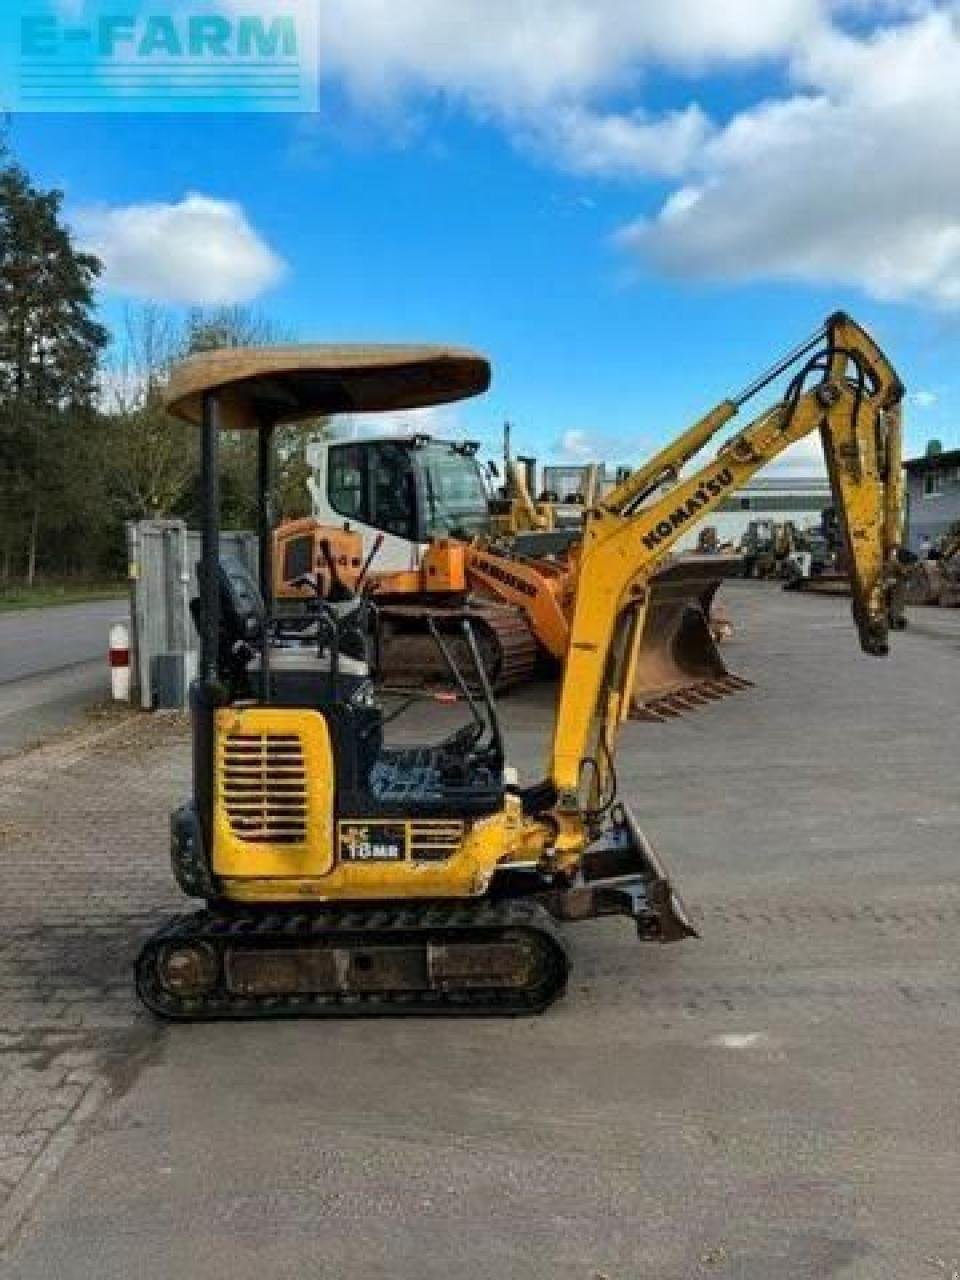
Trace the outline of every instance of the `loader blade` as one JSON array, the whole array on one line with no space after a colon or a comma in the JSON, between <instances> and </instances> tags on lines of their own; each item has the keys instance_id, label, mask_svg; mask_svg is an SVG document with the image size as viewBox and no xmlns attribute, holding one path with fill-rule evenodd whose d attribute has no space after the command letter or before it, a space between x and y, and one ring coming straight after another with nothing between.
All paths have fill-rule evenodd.
<instances>
[{"instance_id":1,"label":"loader blade","mask_svg":"<svg viewBox=\"0 0 960 1280\"><path fill-rule=\"evenodd\" d=\"M630 718L657 721L677 717L750 686L750 682L730 672L720 653L710 621L714 598L723 580L741 575L741 556L704 555L682 555L667 563L650 581L644 624L637 651Z\"/></svg>"}]
</instances>

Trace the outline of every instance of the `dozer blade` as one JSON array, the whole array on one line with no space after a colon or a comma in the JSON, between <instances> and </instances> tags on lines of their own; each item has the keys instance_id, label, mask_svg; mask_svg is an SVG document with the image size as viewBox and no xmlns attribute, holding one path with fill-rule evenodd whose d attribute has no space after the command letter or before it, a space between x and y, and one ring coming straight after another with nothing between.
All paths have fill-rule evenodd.
<instances>
[{"instance_id":1,"label":"dozer blade","mask_svg":"<svg viewBox=\"0 0 960 1280\"><path fill-rule=\"evenodd\" d=\"M584 853L580 876L570 887L544 893L540 899L555 918L570 922L611 915L627 916L633 920L640 940L668 943L699 935L663 861L639 826L629 806L618 804L614 809L605 827Z\"/></svg>"},{"instance_id":2,"label":"dozer blade","mask_svg":"<svg viewBox=\"0 0 960 1280\"><path fill-rule=\"evenodd\" d=\"M683 715L750 686L750 682L730 672L719 651L710 619L715 594L723 580L741 574L741 556L712 556L684 555L669 562L651 579L643 630L638 647L630 718L660 722Z\"/></svg>"}]
</instances>

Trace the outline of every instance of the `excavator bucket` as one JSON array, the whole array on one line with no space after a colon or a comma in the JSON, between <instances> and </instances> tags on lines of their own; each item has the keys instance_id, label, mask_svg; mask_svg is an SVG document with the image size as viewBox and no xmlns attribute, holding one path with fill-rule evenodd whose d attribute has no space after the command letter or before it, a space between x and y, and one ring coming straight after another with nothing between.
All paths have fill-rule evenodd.
<instances>
[{"instance_id":1,"label":"excavator bucket","mask_svg":"<svg viewBox=\"0 0 960 1280\"><path fill-rule=\"evenodd\" d=\"M740 576L742 560L739 556L703 555L682 555L669 562L651 579L644 622L636 653L630 718L651 721L662 721L680 716L748 687L752 683L730 672L719 650L715 633L728 633L729 623L718 625L713 617L715 596L724 578Z\"/></svg>"}]
</instances>

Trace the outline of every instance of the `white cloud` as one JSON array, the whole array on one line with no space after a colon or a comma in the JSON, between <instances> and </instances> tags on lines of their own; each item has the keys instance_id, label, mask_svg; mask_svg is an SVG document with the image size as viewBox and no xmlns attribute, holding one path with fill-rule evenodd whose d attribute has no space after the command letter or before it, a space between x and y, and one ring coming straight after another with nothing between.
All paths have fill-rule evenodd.
<instances>
[{"instance_id":1,"label":"white cloud","mask_svg":"<svg viewBox=\"0 0 960 1280\"><path fill-rule=\"evenodd\" d=\"M73 219L80 245L100 257L104 265L103 285L112 292L156 301L200 305L225 305L249 302L281 279L287 266L254 229L240 205L192 192L178 203L148 203L117 207L98 206L77 210Z\"/></svg>"},{"instance_id":2,"label":"white cloud","mask_svg":"<svg viewBox=\"0 0 960 1280\"><path fill-rule=\"evenodd\" d=\"M924 389L920 389L910 395L908 399L911 404L922 409L930 408L937 404L939 398L936 392Z\"/></svg>"},{"instance_id":3,"label":"white cloud","mask_svg":"<svg viewBox=\"0 0 960 1280\"><path fill-rule=\"evenodd\" d=\"M710 123L695 102L658 115L642 109L608 110L602 102L614 92L636 93L651 65L665 65L685 73L785 57L803 33L821 25L828 0L739 0L673 0L670 5L642 4L632 0L409 0L325 0L323 71L344 84L351 99L397 128L404 104L439 97L465 107L482 120L500 125L517 145L533 146L562 168L597 177L676 176L684 171L710 131Z\"/></svg>"},{"instance_id":4,"label":"white cloud","mask_svg":"<svg viewBox=\"0 0 960 1280\"><path fill-rule=\"evenodd\" d=\"M858 38L822 28L802 43L791 65L799 93L744 110L705 142L685 183L670 195L655 218L638 220L620 233L620 242L671 274L729 280L774 279L856 286L877 299L960 306L960 167L952 161L960 152L960 33L954 14L939 10Z\"/></svg>"},{"instance_id":5,"label":"white cloud","mask_svg":"<svg viewBox=\"0 0 960 1280\"><path fill-rule=\"evenodd\" d=\"M595 447L586 431L578 429L566 430L558 444L558 451L562 459L580 462L594 459L597 455Z\"/></svg>"},{"instance_id":6,"label":"white cloud","mask_svg":"<svg viewBox=\"0 0 960 1280\"><path fill-rule=\"evenodd\" d=\"M619 241L665 273L700 279L777 280L855 287L878 299L960 308L960 107L960 0L673 0L669 5L618 0L324 0L322 74L338 80L352 100L395 126L408 102L418 123L427 115L415 109L439 100L459 106L565 169L594 179L663 177L677 182L654 216L638 219L621 232ZM652 111L644 89L651 72L668 70L675 90L695 74L742 73L762 65L766 83L781 85L725 121L710 121L691 94L667 111ZM289 0L306 11L317 0ZM242 0L219 0L228 9Z\"/></svg>"},{"instance_id":7,"label":"white cloud","mask_svg":"<svg viewBox=\"0 0 960 1280\"><path fill-rule=\"evenodd\" d=\"M531 141L565 168L585 176L622 177L653 175L675 177L687 170L711 133L711 124L697 104L693 103L683 109L652 119L639 110L629 114L603 113L580 107L563 107L544 115L530 132Z\"/></svg>"},{"instance_id":8,"label":"white cloud","mask_svg":"<svg viewBox=\"0 0 960 1280\"><path fill-rule=\"evenodd\" d=\"M820 19L823 0L726 0L674 0L667 6L631 0L419 0L326 0L323 50L325 62L359 98L376 101L407 91L427 90L465 98L487 110L508 111L584 99L635 79L639 64L658 61L685 68L698 68L710 62L739 61L780 55Z\"/></svg>"},{"instance_id":9,"label":"white cloud","mask_svg":"<svg viewBox=\"0 0 960 1280\"><path fill-rule=\"evenodd\" d=\"M324 68L359 102L395 121L397 104L443 98L502 128L511 139L573 172L594 178L665 178L677 181L658 212L625 228L619 240L664 272L696 278L787 281L856 287L878 299L960 307L960 139L960 40L958 0L675 0L670 5L607 0L325 0ZM711 122L693 97L666 111L652 111L644 99L649 72L664 68L681 76L748 69L761 63L780 76L784 87L722 122Z\"/></svg>"},{"instance_id":10,"label":"white cloud","mask_svg":"<svg viewBox=\"0 0 960 1280\"><path fill-rule=\"evenodd\" d=\"M818 432L799 441L784 451L775 461L765 468L764 474L774 476L778 474L783 475L808 477L826 475L827 469Z\"/></svg>"},{"instance_id":11,"label":"white cloud","mask_svg":"<svg viewBox=\"0 0 960 1280\"><path fill-rule=\"evenodd\" d=\"M367 415L345 415L337 420L334 430L337 439L357 439L391 437L407 437L418 434L430 435L440 439L463 439L466 433L457 405L438 405L416 409L392 411Z\"/></svg>"}]
</instances>

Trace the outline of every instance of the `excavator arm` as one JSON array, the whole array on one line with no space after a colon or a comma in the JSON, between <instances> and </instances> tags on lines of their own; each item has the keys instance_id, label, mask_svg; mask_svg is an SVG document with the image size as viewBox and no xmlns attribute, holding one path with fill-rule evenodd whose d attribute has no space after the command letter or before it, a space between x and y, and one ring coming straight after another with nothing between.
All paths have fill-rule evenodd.
<instances>
[{"instance_id":1,"label":"excavator arm","mask_svg":"<svg viewBox=\"0 0 960 1280\"><path fill-rule=\"evenodd\" d=\"M875 656L887 653L895 577L894 560L900 536L901 383L889 361L870 336L848 316L837 313L815 335L732 400L725 400L590 512L585 527L576 599L552 748L551 777L558 799L557 812L582 815L598 811L613 795L616 730L628 713L638 641L641 637L651 578L680 537L797 441L819 429L836 504L850 550L853 615L863 650ZM721 447L714 458L684 481L678 471L754 396L793 367L797 369L783 396ZM651 497L663 484L673 484L667 492Z\"/></svg>"}]
</instances>

